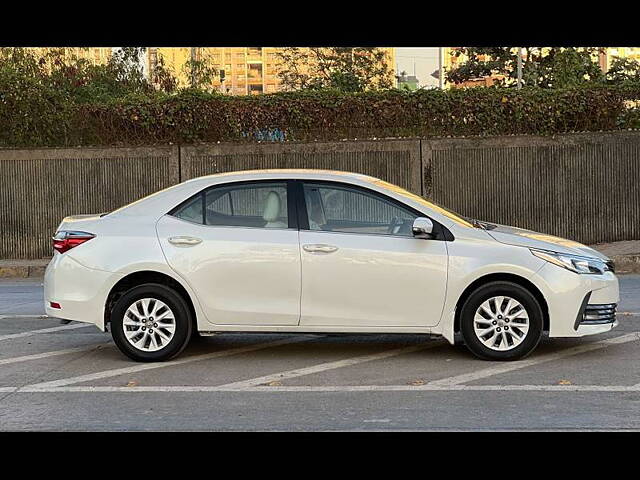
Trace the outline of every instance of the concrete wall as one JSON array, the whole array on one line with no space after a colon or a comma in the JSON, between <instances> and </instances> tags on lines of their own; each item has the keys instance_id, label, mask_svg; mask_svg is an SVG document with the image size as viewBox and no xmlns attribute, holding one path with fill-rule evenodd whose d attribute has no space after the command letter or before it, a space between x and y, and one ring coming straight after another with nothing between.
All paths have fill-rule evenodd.
<instances>
[{"instance_id":1,"label":"concrete wall","mask_svg":"<svg viewBox=\"0 0 640 480\"><path fill-rule=\"evenodd\" d=\"M19 150L0 150L0 259L27 258L38 258L51 255L51 238L63 217L74 214L104 212L117 208L149 194L179 182L178 147L155 147L151 148L95 148Z\"/></svg>"},{"instance_id":2,"label":"concrete wall","mask_svg":"<svg viewBox=\"0 0 640 480\"><path fill-rule=\"evenodd\" d=\"M181 147L181 161L183 180L209 174L229 171L274 168L303 168L326 169L363 173L387 180L418 194L422 193L420 147L420 140L388 140L384 141L356 141L301 144L293 143L280 143L240 145L220 144Z\"/></svg>"},{"instance_id":3,"label":"concrete wall","mask_svg":"<svg viewBox=\"0 0 640 480\"><path fill-rule=\"evenodd\" d=\"M446 139L421 142L425 174L425 195L454 210L474 218L531 229L573 239L588 244L621 240L640 239L640 134L636 132L598 133L565 135L556 137L502 137L482 139Z\"/></svg>"},{"instance_id":4,"label":"concrete wall","mask_svg":"<svg viewBox=\"0 0 640 480\"><path fill-rule=\"evenodd\" d=\"M591 243L640 238L640 132L617 132L564 135L555 137L506 137L457 139L356 141L311 143L225 144L173 147L45 149L35 150L0 150L0 236L0 259L37 258L51 255L50 238L65 215L108 211L178 182L210 173L261 168L321 168L366 173L395 183L466 215L494 222L519 226Z\"/></svg>"}]
</instances>

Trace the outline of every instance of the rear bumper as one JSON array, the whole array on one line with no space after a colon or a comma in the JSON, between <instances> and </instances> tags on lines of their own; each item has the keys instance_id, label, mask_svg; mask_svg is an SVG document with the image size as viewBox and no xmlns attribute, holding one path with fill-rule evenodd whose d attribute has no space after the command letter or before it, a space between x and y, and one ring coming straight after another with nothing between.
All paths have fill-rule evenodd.
<instances>
[{"instance_id":1,"label":"rear bumper","mask_svg":"<svg viewBox=\"0 0 640 480\"><path fill-rule=\"evenodd\" d=\"M67 254L56 253L45 270L44 283L44 302L45 310L48 316L63 319L95 324L100 330L105 331L104 318L104 310L107 296L112 286L123 276L119 274L92 269L84 266ZM51 308L50 302L60 303L61 309Z\"/></svg>"},{"instance_id":2,"label":"rear bumper","mask_svg":"<svg viewBox=\"0 0 640 480\"><path fill-rule=\"evenodd\" d=\"M619 287L617 278L613 273L607 272L602 275L587 275L577 274L551 264L545 264L541 270L536 273L534 281L539 285L546 300L549 312L549 337L577 337L607 332L618 325L614 315L610 315L601 322L591 322L590 312L597 310L603 305L617 304L619 300Z\"/></svg>"}]
</instances>

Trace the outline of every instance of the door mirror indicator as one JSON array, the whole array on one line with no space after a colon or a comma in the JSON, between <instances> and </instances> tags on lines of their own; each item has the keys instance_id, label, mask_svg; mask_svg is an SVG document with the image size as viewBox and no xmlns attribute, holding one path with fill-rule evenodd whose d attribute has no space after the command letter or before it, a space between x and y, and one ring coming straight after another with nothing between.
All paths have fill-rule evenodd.
<instances>
[{"instance_id":1,"label":"door mirror indicator","mask_svg":"<svg viewBox=\"0 0 640 480\"><path fill-rule=\"evenodd\" d=\"M433 225L432 221L428 218L424 217L419 217L414 220L412 228L413 237L417 238L428 239L433 238Z\"/></svg>"}]
</instances>

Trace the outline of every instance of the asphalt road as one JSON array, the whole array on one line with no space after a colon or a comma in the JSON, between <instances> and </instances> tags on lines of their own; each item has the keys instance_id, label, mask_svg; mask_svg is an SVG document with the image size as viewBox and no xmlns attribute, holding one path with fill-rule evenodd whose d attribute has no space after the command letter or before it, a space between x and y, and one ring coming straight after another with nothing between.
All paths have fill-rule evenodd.
<instances>
[{"instance_id":1,"label":"asphalt road","mask_svg":"<svg viewBox=\"0 0 640 480\"><path fill-rule=\"evenodd\" d=\"M495 363L478 360L462 347L452 347L442 340L410 335L299 335L227 334L195 340L176 361L141 365L125 358L114 346L109 334L77 322L62 326L57 319L44 318L41 281L0 281L0 430L425 430L640 430L640 275L621 276L620 326L607 334L577 339L544 339L535 353L521 362Z\"/></svg>"}]
</instances>

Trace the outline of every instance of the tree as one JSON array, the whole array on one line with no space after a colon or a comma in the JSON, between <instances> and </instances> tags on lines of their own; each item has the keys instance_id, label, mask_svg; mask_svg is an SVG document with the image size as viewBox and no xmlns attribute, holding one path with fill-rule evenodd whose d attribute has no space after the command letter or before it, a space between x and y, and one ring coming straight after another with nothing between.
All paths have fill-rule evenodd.
<instances>
[{"instance_id":1,"label":"tree","mask_svg":"<svg viewBox=\"0 0 640 480\"><path fill-rule=\"evenodd\" d=\"M110 99L118 99L131 95L150 95L158 90L169 93L175 90L177 81L166 69L158 72L150 79L146 78L143 69L142 57L146 49L137 47L123 47L114 51L106 63L96 64L89 60L77 55L74 48L49 48L38 51L24 48L13 47L0 49L0 69L7 78L15 78L19 80L15 85L30 83L50 89L58 96L65 95L73 102L92 102ZM6 91L14 89L12 84L1 85Z\"/></svg>"},{"instance_id":2,"label":"tree","mask_svg":"<svg viewBox=\"0 0 640 480\"><path fill-rule=\"evenodd\" d=\"M523 65L522 79L525 85L547 88L558 88L576 85L592 81L602 81L604 76L596 60L599 48L522 47L523 51L522 61ZM467 60L445 73L447 81L458 84L468 80L490 76L497 76L497 84L503 86L511 86L516 84L517 72L517 62L519 47L465 47L451 51L451 55L455 57L465 56Z\"/></svg>"},{"instance_id":3,"label":"tree","mask_svg":"<svg viewBox=\"0 0 640 480\"><path fill-rule=\"evenodd\" d=\"M606 75L607 83L621 83L627 81L640 81L640 62L634 59L622 58L614 58L614 59Z\"/></svg>"},{"instance_id":4,"label":"tree","mask_svg":"<svg viewBox=\"0 0 640 480\"><path fill-rule=\"evenodd\" d=\"M282 87L286 90L331 88L346 92L359 92L367 90L387 89L393 87L393 79L386 54L383 50L373 47L312 47L308 48L289 47L281 49L276 55L279 62L279 68L278 75L281 81Z\"/></svg>"},{"instance_id":5,"label":"tree","mask_svg":"<svg viewBox=\"0 0 640 480\"><path fill-rule=\"evenodd\" d=\"M176 91L178 87L178 81L173 72L169 67L167 67L163 57L159 56L156 61L150 75L150 82L159 90L168 93L172 93Z\"/></svg>"},{"instance_id":6,"label":"tree","mask_svg":"<svg viewBox=\"0 0 640 480\"><path fill-rule=\"evenodd\" d=\"M44 76L42 80L51 84L57 88L67 92L77 101L93 101L103 98L117 98L131 94L145 94L153 91L153 87L145 77L141 58L144 54L145 49L137 47L123 47L114 51L105 64L96 64L84 58L78 58L71 49L49 49L39 61L46 66L46 71L41 72Z\"/></svg>"},{"instance_id":7,"label":"tree","mask_svg":"<svg viewBox=\"0 0 640 480\"><path fill-rule=\"evenodd\" d=\"M194 89L205 90L211 91L213 89L212 84L218 74L218 72L216 68L212 66L210 57L206 55L202 55L202 51L197 53L196 58L189 59L183 66L183 72L189 80L189 86Z\"/></svg>"}]
</instances>

